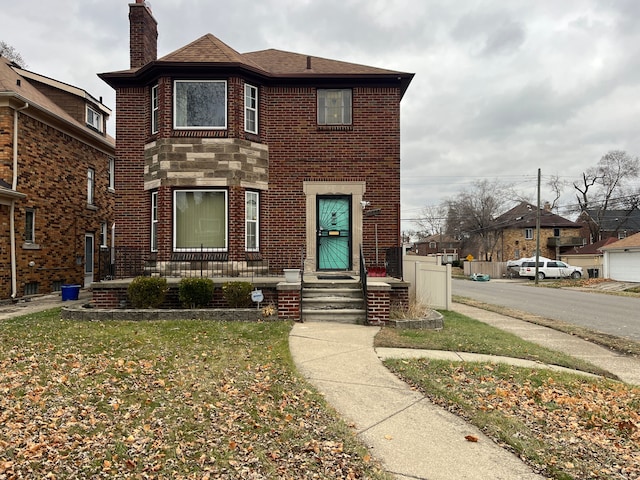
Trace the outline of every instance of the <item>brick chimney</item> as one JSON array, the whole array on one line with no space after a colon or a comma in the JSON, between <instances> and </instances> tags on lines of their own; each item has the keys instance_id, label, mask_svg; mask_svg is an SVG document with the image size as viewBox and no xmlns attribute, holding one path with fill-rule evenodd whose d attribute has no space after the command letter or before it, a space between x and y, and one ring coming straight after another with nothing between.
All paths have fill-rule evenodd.
<instances>
[{"instance_id":1,"label":"brick chimney","mask_svg":"<svg viewBox=\"0 0 640 480\"><path fill-rule=\"evenodd\" d=\"M129 4L130 38L130 68L140 68L148 63L157 59L157 22L154 18L150 9L150 5L143 0L136 0L136 3Z\"/></svg>"}]
</instances>

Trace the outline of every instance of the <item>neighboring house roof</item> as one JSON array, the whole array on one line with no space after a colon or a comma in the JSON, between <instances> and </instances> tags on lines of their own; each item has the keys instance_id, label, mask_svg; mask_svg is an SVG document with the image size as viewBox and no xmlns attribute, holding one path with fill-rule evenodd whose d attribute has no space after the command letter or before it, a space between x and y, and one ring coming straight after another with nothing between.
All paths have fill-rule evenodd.
<instances>
[{"instance_id":1,"label":"neighboring house roof","mask_svg":"<svg viewBox=\"0 0 640 480\"><path fill-rule=\"evenodd\" d=\"M95 138L113 145L114 141L112 137L100 135L78 121L46 95L31 84L30 79L41 82L79 96L84 99L93 98L83 90L22 69L8 59L0 56L0 97L7 97L16 99L24 103L28 103L30 109L34 108L54 117L76 128L82 129L85 133ZM111 111L104 106L105 113Z\"/></svg>"},{"instance_id":2,"label":"neighboring house roof","mask_svg":"<svg viewBox=\"0 0 640 480\"><path fill-rule=\"evenodd\" d=\"M426 237L415 242L415 244L421 244L433 242L440 243L461 243L455 237L450 235L445 235L435 234Z\"/></svg>"},{"instance_id":3,"label":"neighboring house roof","mask_svg":"<svg viewBox=\"0 0 640 480\"><path fill-rule=\"evenodd\" d=\"M610 232L625 230L640 232L640 210L636 209L628 210L606 210L601 213L599 209L587 209L586 214L595 221L601 216L601 219L599 225L601 231Z\"/></svg>"},{"instance_id":4,"label":"neighboring house roof","mask_svg":"<svg viewBox=\"0 0 640 480\"><path fill-rule=\"evenodd\" d=\"M572 252L566 252L572 255L602 255L602 247L606 246L617 241L617 238L609 237L600 241L577 248Z\"/></svg>"},{"instance_id":5,"label":"neighboring house roof","mask_svg":"<svg viewBox=\"0 0 640 480\"><path fill-rule=\"evenodd\" d=\"M529 228L535 228L537 223L536 213L537 209L534 205L526 202L521 203L499 216L494 221L494 228L499 230L504 229ZM545 209L540 209L540 228L581 228L581 225L577 223L553 213Z\"/></svg>"},{"instance_id":6,"label":"neighboring house roof","mask_svg":"<svg viewBox=\"0 0 640 480\"><path fill-rule=\"evenodd\" d=\"M617 250L635 248L640 248L640 232L620 240L614 242L608 245L601 248L601 250L608 250L606 251Z\"/></svg>"},{"instance_id":7,"label":"neighboring house roof","mask_svg":"<svg viewBox=\"0 0 640 480\"><path fill-rule=\"evenodd\" d=\"M267 78L314 79L322 78L327 79L344 78L357 79L380 79L400 81L403 95L415 74L378 68L273 49L244 53L239 53L211 34L206 34L181 48L139 68L99 74L101 78L112 86L120 81L144 76L158 67L177 67L182 69L186 66L203 66L238 67Z\"/></svg>"}]
</instances>

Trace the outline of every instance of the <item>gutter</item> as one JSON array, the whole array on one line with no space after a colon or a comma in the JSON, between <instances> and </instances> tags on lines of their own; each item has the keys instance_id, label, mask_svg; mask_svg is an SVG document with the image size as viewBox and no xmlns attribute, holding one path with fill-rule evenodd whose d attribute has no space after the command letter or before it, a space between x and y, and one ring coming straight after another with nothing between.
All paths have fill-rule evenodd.
<instances>
[{"instance_id":1,"label":"gutter","mask_svg":"<svg viewBox=\"0 0 640 480\"><path fill-rule=\"evenodd\" d=\"M10 244L11 266L11 277L12 281L11 288L12 292L10 297L15 300L17 293L17 267L16 252L15 229L15 199L11 200L10 213ZM13 147L13 169L12 190L17 192L18 168L18 112L26 109L29 107L29 103L25 102L23 106L14 109Z\"/></svg>"}]
</instances>

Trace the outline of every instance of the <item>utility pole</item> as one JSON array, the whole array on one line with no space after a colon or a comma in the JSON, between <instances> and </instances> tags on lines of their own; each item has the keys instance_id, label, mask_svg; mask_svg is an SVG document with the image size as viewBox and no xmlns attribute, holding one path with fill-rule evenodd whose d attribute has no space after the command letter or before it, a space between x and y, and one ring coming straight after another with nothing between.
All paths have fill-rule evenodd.
<instances>
[{"instance_id":1,"label":"utility pole","mask_svg":"<svg viewBox=\"0 0 640 480\"><path fill-rule=\"evenodd\" d=\"M539 167L538 171L537 182L537 201L536 224L536 253L535 282L536 287L539 281L538 278L539 269L540 237L540 221L541 183L541 170Z\"/></svg>"}]
</instances>

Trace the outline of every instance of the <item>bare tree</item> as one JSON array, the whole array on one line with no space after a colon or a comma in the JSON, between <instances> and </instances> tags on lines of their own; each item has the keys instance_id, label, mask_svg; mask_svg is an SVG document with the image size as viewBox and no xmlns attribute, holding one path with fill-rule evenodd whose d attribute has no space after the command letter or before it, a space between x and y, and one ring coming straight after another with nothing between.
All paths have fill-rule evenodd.
<instances>
[{"instance_id":1,"label":"bare tree","mask_svg":"<svg viewBox=\"0 0 640 480\"><path fill-rule=\"evenodd\" d=\"M417 227L416 233L419 238L425 238L431 235L439 234L443 233L446 222L447 209L445 204L433 206L427 206L422 209L420 216L420 218L414 221Z\"/></svg>"},{"instance_id":2,"label":"bare tree","mask_svg":"<svg viewBox=\"0 0 640 480\"><path fill-rule=\"evenodd\" d=\"M558 207L557 202L561 197L564 189L568 186L568 182L560 179L559 175L554 175L549 178L546 185L550 187L554 194L554 198L550 205L551 210L554 210Z\"/></svg>"},{"instance_id":3,"label":"bare tree","mask_svg":"<svg viewBox=\"0 0 640 480\"><path fill-rule=\"evenodd\" d=\"M632 157L624 151L612 150L603 156L595 167L590 168L582 174L582 180L572 183L575 189L579 207L582 213L588 213L591 220L589 224L592 241L599 241L603 220L607 211L616 205L625 204L621 199L626 198L630 200L626 203L631 206L637 206L637 199L629 188L628 182L638 178L640 171L640 160L636 157Z\"/></svg>"},{"instance_id":4,"label":"bare tree","mask_svg":"<svg viewBox=\"0 0 640 480\"><path fill-rule=\"evenodd\" d=\"M478 255L484 255L486 260L490 260L489 254L493 249L498 238L493 223L495 218L506 210L516 196L513 191L512 185L506 185L497 181L485 180L474 181L470 189L461 192L454 198L447 201L447 214L446 233L460 239L467 249L475 249Z\"/></svg>"},{"instance_id":5,"label":"bare tree","mask_svg":"<svg viewBox=\"0 0 640 480\"><path fill-rule=\"evenodd\" d=\"M0 40L0 56L4 57L12 61L20 67L22 68L26 68L26 64L21 55L14 47L5 42Z\"/></svg>"}]
</instances>

